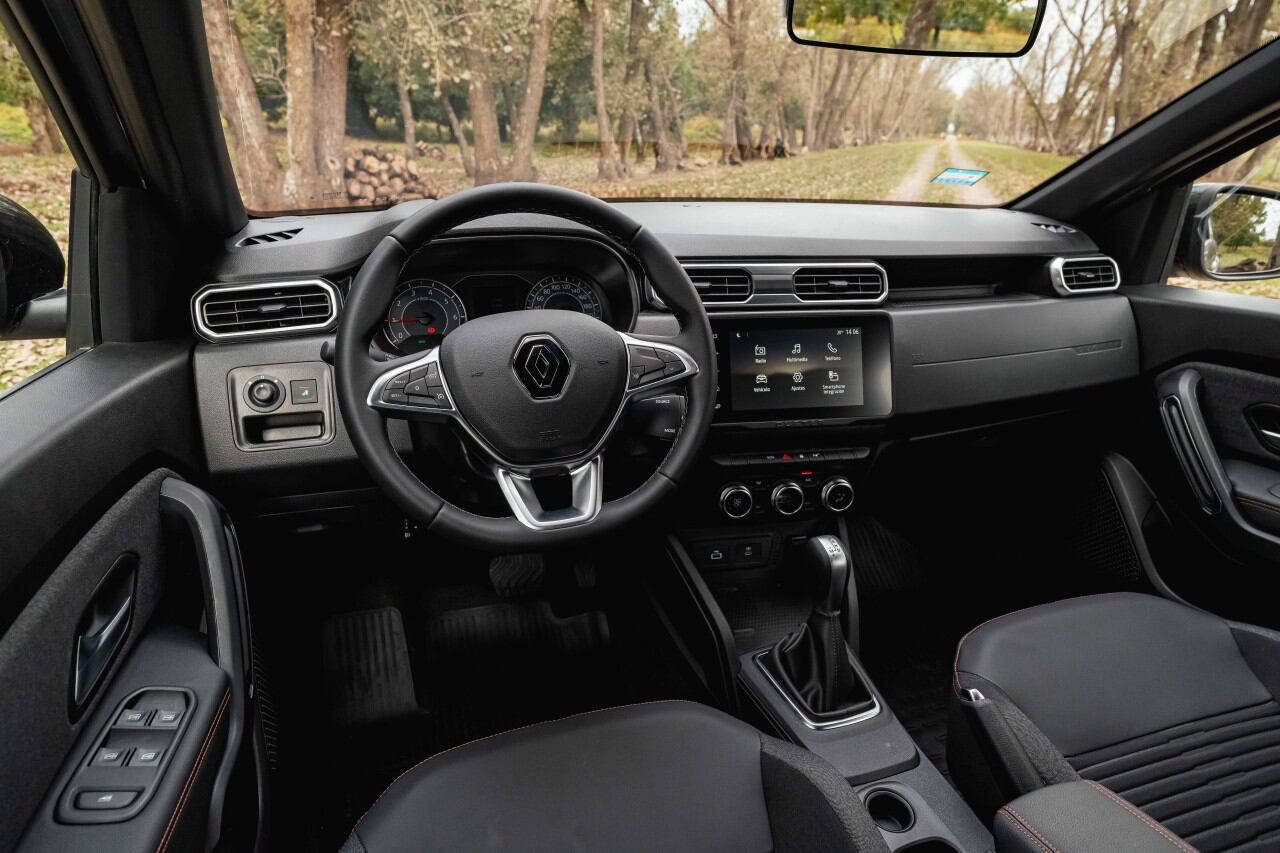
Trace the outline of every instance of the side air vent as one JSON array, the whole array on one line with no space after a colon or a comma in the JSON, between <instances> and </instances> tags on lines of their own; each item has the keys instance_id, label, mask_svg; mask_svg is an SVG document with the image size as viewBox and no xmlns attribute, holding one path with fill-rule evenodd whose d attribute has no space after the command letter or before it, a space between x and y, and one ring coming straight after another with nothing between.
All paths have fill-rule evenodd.
<instances>
[{"instance_id":1,"label":"side air vent","mask_svg":"<svg viewBox=\"0 0 1280 853\"><path fill-rule=\"evenodd\" d=\"M338 317L339 295L333 284L322 279L237 285L210 285L199 291L193 299L193 318L198 331L207 339L217 341L265 335L281 335L328 330L334 326Z\"/></svg>"},{"instance_id":2,"label":"side air vent","mask_svg":"<svg viewBox=\"0 0 1280 853\"><path fill-rule=\"evenodd\" d=\"M246 236L236 243L236 247L249 247L283 242L291 239L301 232L302 227L261 234Z\"/></svg>"},{"instance_id":3,"label":"side air vent","mask_svg":"<svg viewBox=\"0 0 1280 853\"><path fill-rule=\"evenodd\" d=\"M1050 280L1055 291L1061 295L1068 296L1107 292L1116 290L1121 282L1118 267L1112 258L1104 256L1055 258L1050 262Z\"/></svg>"},{"instance_id":4,"label":"side air vent","mask_svg":"<svg viewBox=\"0 0 1280 853\"><path fill-rule=\"evenodd\" d=\"M877 265L868 263L843 266L802 268L793 273L793 279L796 298L806 302L864 302L873 303L882 301L887 296L887 280L884 269Z\"/></svg>"},{"instance_id":5,"label":"side air vent","mask_svg":"<svg viewBox=\"0 0 1280 853\"><path fill-rule=\"evenodd\" d=\"M1077 233L1075 229L1068 226L1056 223L1042 222L1033 222L1031 224L1045 231L1056 234L1068 234Z\"/></svg>"},{"instance_id":6,"label":"side air vent","mask_svg":"<svg viewBox=\"0 0 1280 853\"><path fill-rule=\"evenodd\" d=\"M684 267L704 304L738 303L747 301L753 293L753 284L751 276L746 270L740 268L688 265Z\"/></svg>"}]
</instances>

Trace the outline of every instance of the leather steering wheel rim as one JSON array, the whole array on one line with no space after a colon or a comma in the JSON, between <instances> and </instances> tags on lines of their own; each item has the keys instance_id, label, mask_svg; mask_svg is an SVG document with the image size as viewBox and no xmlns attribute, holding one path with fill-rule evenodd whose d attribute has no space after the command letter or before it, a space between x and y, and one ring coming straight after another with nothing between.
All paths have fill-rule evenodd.
<instances>
[{"instance_id":1,"label":"leather steering wheel rim","mask_svg":"<svg viewBox=\"0 0 1280 853\"><path fill-rule=\"evenodd\" d=\"M716 384L716 357L710 324L697 293L679 262L654 235L612 205L578 192L545 184L503 183L468 189L431 204L409 217L378 243L352 283L339 324L335 352L336 393L345 428L371 478L407 514L426 529L469 546L487 550L516 551L551 547L613 532L639 519L670 493L695 462L711 426ZM497 518L472 513L444 500L414 475L392 446L387 429L387 416L367 403L366 394L391 363L375 361L369 354L370 342L379 329L405 265L419 252L453 228L478 219L508 213L536 213L573 221L599 232L639 266L680 325L680 332L671 338L644 338L640 343L670 344L686 352L696 363L697 371L685 379L688 400L684 422L664 460L645 482L627 496L603 503L594 517L577 525L535 530L513 516Z\"/></svg>"}]
</instances>

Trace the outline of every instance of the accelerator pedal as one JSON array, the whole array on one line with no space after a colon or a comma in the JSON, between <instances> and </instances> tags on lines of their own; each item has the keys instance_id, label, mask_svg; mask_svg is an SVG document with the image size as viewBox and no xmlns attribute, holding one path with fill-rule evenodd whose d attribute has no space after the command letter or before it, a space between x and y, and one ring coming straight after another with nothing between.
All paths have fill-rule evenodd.
<instances>
[{"instance_id":1,"label":"accelerator pedal","mask_svg":"<svg viewBox=\"0 0 1280 853\"><path fill-rule=\"evenodd\" d=\"M536 594L542 587L546 574L545 563L541 554L537 553L528 554L507 554L494 557L489 563L489 578L494 589L501 598L518 598Z\"/></svg>"}]
</instances>

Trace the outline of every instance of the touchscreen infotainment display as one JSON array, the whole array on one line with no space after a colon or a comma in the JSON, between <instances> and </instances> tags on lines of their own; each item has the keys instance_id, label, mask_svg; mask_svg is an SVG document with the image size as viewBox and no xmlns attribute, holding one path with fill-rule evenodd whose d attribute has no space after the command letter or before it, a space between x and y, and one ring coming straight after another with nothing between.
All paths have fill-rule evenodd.
<instances>
[{"instance_id":1,"label":"touchscreen infotainment display","mask_svg":"<svg viewBox=\"0 0 1280 853\"><path fill-rule=\"evenodd\" d=\"M820 422L831 423L889 417L892 412L891 318L883 312L849 312L842 316L740 316L711 318L717 353L718 379L715 420L721 424Z\"/></svg>"},{"instance_id":2,"label":"touchscreen infotainment display","mask_svg":"<svg viewBox=\"0 0 1280 853\"><path fill-rule=\"evenodd\" d=\"M734 411L861 407L864 402L863 340L860 326L842 326L827 328L739 329L732 332L729 347L731 393Z\"/></svg>"}]
</instances>

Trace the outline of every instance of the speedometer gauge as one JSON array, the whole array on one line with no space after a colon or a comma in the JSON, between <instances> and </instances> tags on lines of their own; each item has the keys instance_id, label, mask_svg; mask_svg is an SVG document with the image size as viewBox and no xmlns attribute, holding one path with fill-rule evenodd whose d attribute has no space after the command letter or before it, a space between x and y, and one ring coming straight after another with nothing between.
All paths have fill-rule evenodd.
<instances>
[{"instance_id":1,"label":"speedometer gauge","mask_svg":"<svg viewBox=\"0 0 1280 853\"><path fill-rule=\"evenodd\" d=\"M603 310L601 302L593 287L580 278L564 275L550 275L538 281L530 291L525 304L525 309L544 309L576 311L598 319L602 319Z\"/></svg>"},{"instance_id":2,"label":"speedometer gauge","mask_svg":"<svg viewBox=\"0 0 1280 853\"><path fill-rule=\"evenodd\" d=\"M389 342L401 352L407 354L421 351L439 344L443 337L466 321L465 307L455 292L443 283L427 279L413 279L403 283L389 306L384 332Z\"/></svg>"}]
</instances>

